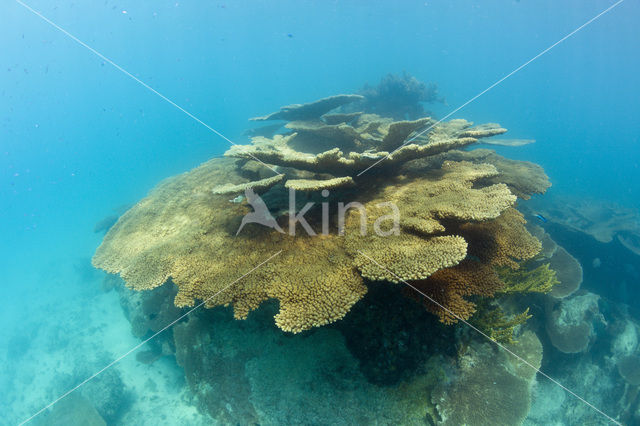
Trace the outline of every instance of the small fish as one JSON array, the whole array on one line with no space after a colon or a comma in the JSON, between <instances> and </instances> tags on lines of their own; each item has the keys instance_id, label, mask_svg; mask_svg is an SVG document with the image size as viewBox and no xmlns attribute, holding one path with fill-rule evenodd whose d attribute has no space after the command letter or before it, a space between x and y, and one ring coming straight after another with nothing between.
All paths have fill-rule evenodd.
<instances>
[{"instance_id":1,"label":"small fish","mask_svg":"<svg viewBox=\"0 0 640 426\"><path fill-rule=\"evenodd\" d=\"M237 203L241 203L244 199L244 197L243 195L239 195L233 199L229 200L229 202L239 204Z\"/></svg>"},{"instance_id":2,"label":"small fish","mask_svg":"<svg viewBox=\"0 0 640 426\"><path fill-rule=\"evenodd\" d=\"M534 217L538 219L543 223L547 223L548 220L543 216L540 214L535 214Z\"/></svg>"},{"instance_id":3,"label":"small fish","mask_svg":"<svg viewBox=\"0 0 640 426\"><path fill-rule=\"evenodd\" d=\"M295 36L291 33L288 33L287 36L288 38L292 38Z\"/></svg>"}]
</instances>

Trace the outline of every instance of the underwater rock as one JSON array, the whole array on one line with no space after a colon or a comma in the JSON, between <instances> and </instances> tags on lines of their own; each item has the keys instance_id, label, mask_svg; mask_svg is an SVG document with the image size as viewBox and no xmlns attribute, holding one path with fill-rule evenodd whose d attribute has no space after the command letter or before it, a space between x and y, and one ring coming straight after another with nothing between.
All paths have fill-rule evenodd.
<instances>
[{"instance_id":1,"label":"underwater rock","mask_svg":"<svg viewBox=\"0 0 640 426\"><path fill-rule=\"evenodd\" d=\"M174 343L176 348L176 361L184 370L186 382L197 399L196 403L200 409L223 424L259 424L259 419L250 401L251 390L245 374L245 364L251 351L257 349L248 345L248 332L244 341L235 341L232 334L227 331L230 315L219 312L208 311L197 315L193 314L189 316L189 321L178 324L173 328Z\"/></svg>"},{"instance_id":2,"label":"underwater rock","mask_svg":"<svg viewBox=\"0 0 640 426\"><path fill-rule=\"evenodd\" d=\"M432 396L432 401L436 406L438 415L437 424L445 426L452 425L521 425L530 409L532 385L535 381L536 369L540 367L542 356L542 345L534 332L527 331L517 338L518 343L508 346L511 350L536 368L535 369L495 346L489 343L472 343L458 361L459 367L454 376L436 388Z\"/></svg>"},{"instance_id":3,"label":"underwater rock","mask_svg":"<svg viewBox=\"0 0 640 426\"><path fill-rule=\"evenodd\" d=\"M55 404L50 411L44 413L33 420L33 425L52 426L67 426L72 425L95 426L106 426L107 424L94 407L88 400L78 393L73 393Z\"/></svg>"},{"instance_id":4,"label":"underwater rock","mask_svg":"<svg viewBox=\"0 0 640 426\"><path fill-rule=\"evenodd\" d=\"M395 386L404 381L412 380L420 371L428 360L434 355L453 358L455 354L455 328L445 326L427 312L417 303L408 303L405 297L398 288L381 284L370 284L370 290L362 301L354 306L347 316L334 326L344 335L346 346L358 361L360 369L370 383L383 386Z\"/></svg>"},{"instance_id":5,"label":"underwater rock","mask_svg":"<svg viewBox=\"0 0 640 426\"><path fill-rule=\"evenodd\" d=\"M634 322L629 319L625 319L623 326L618 326L617 328L622 330L620 332L615 334L612 345L612 351L614 359L628 356L634 354L639 347L640 333L640 328ZM621 323L620 319L617 323Z\"/></svg>"},{"instance_id":6,"label":"underwater rock","mask_svg":"<svg viewBox=\"0 0 640 426\"><path fill-rule=\"evenodd\" d=\"M73 373L62 373L56 376L52 384L53 394L58 397L62 392L75 389L69 396L78 396L78 405L81 415L89 414L89 419L97 417L108 424L117 424L130 402L131 393L124 383L119 368L110 368L105 370L85 383L83 381L95 373L96 364L85 360L75 362ZM113 359L106 353L101 355L98 365L105 365ZM60 415L64 418L67 414L74 415L75 411L71 407L61 409ZM65 397L53 406L54 410L61 403L69 399ZM74 389L79 383L84 383L81 387ZM62 423L63 424L84 424L84 423L71 423Z\"/></svg>"},{"instance_id":7,"label":"underwater rock","mask_svg":"<svg viewBox=\"0 0 640 426\"><path fill-rule=\"evenodd\" d=\"M220 307L213 309L195 311L189 315L189 321L178 324L173 330L178 364L184 368L186 380L199 408L211 416L214 422L222 424L374 424L423 424L427 412L428 396L441 374L440 363L419 360L418 364L400 375L405 380L396 387L379 386L370 383L362 374L357 361L346 348L344 335L330 327L293 335L284 333L267 320L277 311L277 304L268 303L251 313L246 321L235 321L229 309ZM413 354L417 356L419 348L413 347ZM450 339L439 343L451 345ZM404 322L402 328L413 325Z\"/></svg>"},{"instance_id":8,"label":"underwater rock","mask_svg":"<svg viewBox=\"0 0 640 426\"><path fill-rule=\"evenodd\" d=\"M640 386L640 356L636 355L627 355L619 360L617 363L618 373L624 378L626 382L634 386Z\"/></svg>"},{"instance_id":9,"label":"underwater rock","mask_svg":"<svg viewBox=\"0 0 640 426\"><path fill-rule=\"evenodd\" d=\"M173 300L177 292L177 288L173 284L169 284L150 291L142 292L135 292L121 285L117 287L120 292L120 303L126 316L131 324L132 334L139 338L144 338L160 330L181 315L183 311L174 305ZM156 344L163 341L164 337L158 336L161 337L150 344Z\"/></svg>"},{"instance_id":10,"label":"underwater rock","mask_svg":"<svg viewBox=\"0 0 640 426\"><path fill-rule=\"evenodd\" d=\"M136 360L141 363L149 365L153 363L162 357L162 353L155 350L147 350L141 351L136 353Z\"/></svg>"},{"instance_id":11,"label":"underwater rock","mask_svg":"<svg viewBox=\"0 0 640 426\"><path fill-rule=\"evenodd\" d=\"M90 401L97 411L108 424L112 424L117 421L123 410L128 403L129 394L120 375L119 370L111 368L102 372L99 376L83 385L79 391L86 399Z\"/></svg>"}]
</instances>

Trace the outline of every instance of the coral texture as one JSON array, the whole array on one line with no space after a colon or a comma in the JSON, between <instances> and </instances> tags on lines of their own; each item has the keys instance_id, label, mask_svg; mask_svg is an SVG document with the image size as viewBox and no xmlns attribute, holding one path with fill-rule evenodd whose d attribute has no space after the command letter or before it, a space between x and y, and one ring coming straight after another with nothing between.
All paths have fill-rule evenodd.
<instances>
[{"instance_id":1,"label":"coral texture","mask_svg":"<svg viewBox=\"0 0 640 426\"><path fill-rule=\"evenodd\" d=\"M576 231L588 234L600 242L609 243L615 238L632 253L640 255L640 213L635 209L623 207L614 203L608 203L597 200L566 196L555 196L547 200L536 200L529 208L533 211L541 213L549 220Z\"/></svg>"},{"instance_id":2,"label":"coral texture","mask_svg":"<svg viewBox=\"0 0 640 426\"><path fill-rule=\"evenodd\" d=\"M496 266L515 268L538 253L541 243L525 229L523 216L513 207L517 191L522 196L545 190L546 175L536 166L507 160L487 150L478 155L454 150L507 131L495 123L476 126L462 119L439 123L430 118L398 121L372 114L354 114L334 111L337 107L362 99L355 95L338 95L309 104L289 106L259 120L276 119L288 121L289 133L254 137L250 145L233 145L225 155L229 158L211 160L189 172L166 180L122 216L106 235L92 260L95 266L120 275L132 290L149 290L170 280L179 288L174 300L177 307L195 306L201 300L206 307L233 305L235 318L243 318L270 298L280 302L274 322L285 331L298 332L340 320L367 291L365 281L413 282L446 308L427 303L427 308L448 324L472 315L476 306L467 296L491 297L504 286L493 271ZM259 211L251 197L228 198L249 189L258 194L269 212ZM520 172L543 182L530 187L516 182ZM270 228L245 220L251 212L269 219ZM279 168L277 177L255 159ZM287 199L298 190L297 200ZM359 173L376 164L370 172Z\"/></svg>"},{"instance_id":3,"label":"coral texture","mask_svg":"<svg viewBox=\"0 0 640 426\"><path fill-rule=\"evenodd\" d=\"M449 383L445 381L434 391L432 398L441 420L436 423L442 425L515 425L522 424L529 410L531 402L531 389L535 376L535 368L540 368L542 357L542 346L536 335L529 331L518 337L518 342L508 348L525 359L530 365L509 356L504 351L494 352L494 348L487 343L473 347L460 358L458 377Z\"/></svg>"}]
</instances>

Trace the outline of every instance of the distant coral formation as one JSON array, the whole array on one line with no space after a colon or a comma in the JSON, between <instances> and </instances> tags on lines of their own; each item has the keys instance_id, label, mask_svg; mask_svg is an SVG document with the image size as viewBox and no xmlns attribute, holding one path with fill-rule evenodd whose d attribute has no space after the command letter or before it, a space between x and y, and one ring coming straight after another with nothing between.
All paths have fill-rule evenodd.
<instances>
[{"instance_id":1,"label":"distant coral formation","mask_svg":"<svg viewBox=\"0 0 640 426\"><path fill-rule=\"evenodd\" d=\"M584 233L603 243L608 243L616 239L633 254L640 255L640 213L635 209L624 207L614 203L591 199L557 195L545 200L539 200L527 207L532 211L540 212L549 220L570 229Z\"/></svg>"},{"instance_id":2,"label":"distant coral formation","mask_svg":"<svg viewBox=\"0 0 640 426\"><path fill-rule=\"evenodd\" d=\"M179 288L174 302L179 308L206 301L206 307L233 305L235 317L242 319L268 299L277 299L280 307L274 321L283 331L298 332L339 320L367 293L367 281L408 282L426 296L425 307L446 324L469 318L476 310L476 298L491 298L503 291L531 291L530 285L520 288L501 279L495 268L517 269L540 252L542 243L526 229L524 217L514 208L517 197L526 198L545 191L550 182L539 165L506 159L489 150L461 151L484 138L507 132L497 124L475 125L461 118L441 123L431 118L418 118L406 111L399 115L378 109L376 114L344 111L344 107L364 101L361 95L337 95L307 104L291 105L255 120L286 120L288 132L271 137L255 136L249 145L233 145L222 159L213 159L189 172L165 180L126 213L109 231L92 259L95 266L120 275L133 290L149 290L171 281ZM236 236L244 215L253 211L242 195L247 188L259 193L281 229L273 229L250 223ZM534 280L542 280L539 270L533 270ZM537 290L548 291L549 276L544 285ZM343 208L356 201L361 208ZM397 229L390 216L398 215Z\"/></svg>"},{"instance_id":3,"label":"distant coral formation","mask_svg":"<svg viewBox=\"0 0 640 426\"><path fill-rule=\"evenodd\" d=\"M358 92L365 98L357 106L364 111L399 119L414 119L425 115L424 103L444 102L443 98L439 95L437 87L434 83L425 83L404 71L401 75L389 74L382 78L377 86L366 85Z\"/></svg>"}]
</instances>

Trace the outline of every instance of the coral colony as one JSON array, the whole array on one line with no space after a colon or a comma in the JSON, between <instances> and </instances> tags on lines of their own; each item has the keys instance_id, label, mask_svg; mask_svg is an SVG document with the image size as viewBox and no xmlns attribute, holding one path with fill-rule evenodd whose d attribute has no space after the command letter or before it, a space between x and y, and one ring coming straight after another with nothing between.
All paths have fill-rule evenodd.
<instances>
[{"instance_id":1,"label":"coral colony","mask_svg":"<svg viewBox=\"0 0 640 426\"><path fill-rule=\"evenodd\" d=\"M410 282L433 299L424 301L426 308L447 324L472 317L477 307L470 297L490 298L497 294L514 291L502 277L538 255L542 244L526 228L524 217L514 208L517 198L544 192L550 184L541 168L530 163L509 160L487 150L461 151L481 140L507 131L496 124L476 125L461 119L438 123L429 117L403 122L369 113L341 112L348 104L363 101L360 95L337 95L306 104L289 106L254 121L286 120L285 134L252 137L251 144L232 146L222 159L213 159L187 173L166 180L123 216L108 233L93 260L95 266L119 275L135 290L153 289L170 280L179 288L175 301L177 307L192 306L198 300L207 300L206 306L233 305L236 318L241 319L267 299L278 299L280 309L274 320L282 330L295 333L339 320L366 294L368 281ZM258 195L281 229L302 228L300 232L281 233L276 227L249 223L239 232L244 216L256 214L250 203L228 201L247 192ZM281 249L279 257L222 292L224 287ZM390 232L395 220L400 228ZM302 205L298 210L292 193ZM360 172L379 162L364 174ZM533 288L518 288L525 293Z\"/></svg>"},{"instance_id":2,"label":"coral colony","mask_svg":"<svg viewBox=\"0 0 640 426\"><path fill-rule=\"evenodd\" d=\"M199 309L150 342L149 349L137 355L139 362L151 363L163 355L174 355L201 410L219 421L233 423L296 423L312 414L318 423L337 423L356 417L367 424L384 417L392 424L421 424L427 417L432 424L520 424L530 410L537 368L542 362L542 344L534 330L543 329L558 353L583 354L593 341L598 295L577 293L582 281L582 265L544 230L532 211L533 223L527 223L517 202L545 192L551 184L540 165L512 160L475 145L520 145L493 138L507 131L495 123L476 125L460 118L443 123L427 117L406 120L422 109L404 92L426 89L406 77L387 77L379 86L400 94L391 105L357 95L336 95L306 104L289 105L254 122L277 121L251 131L251 144L231 146L223 158L214 158L188 172L165 180L111 226L93 259L94 266L121 277L128 288L118 286L122 304L137 337L151 336L196 305L232 307L234 320L226 309ZM619 373L630 382L637 381L633 355L625 353L616 363ZM519 360L498 349L486 337L520 355ZM461 325L462 320L484 333L484 337ZM300 410L283 409L278 401L286 401ZM625 242L636 235L625 231ZM550 218L558 216L540 208ZM411 101L402 107L403 96Z\"/></svg>"}]
</instances>

